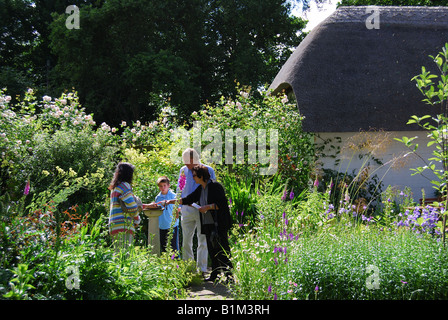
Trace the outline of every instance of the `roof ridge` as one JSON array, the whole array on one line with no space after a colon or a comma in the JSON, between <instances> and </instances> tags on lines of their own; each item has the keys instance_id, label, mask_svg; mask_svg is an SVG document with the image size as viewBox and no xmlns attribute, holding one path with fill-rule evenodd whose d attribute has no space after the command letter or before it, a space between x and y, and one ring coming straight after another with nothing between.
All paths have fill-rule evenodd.
<instances>
[{"instance_id":1,"label":"roof ridge","mask_svg":"<svg viewBox=\"0 0 448 320\"><path fill-rule=\"evenodd\" d=\"M448 7L434 7L412 6L343 6L338 8L335 12L326 19L325 22L330 23L340 22L355 23L365 23L366 19L372 14L372 8L378 8L380 20L384 23L395 24L409 23L440 24L448 28Z\"/></svg>"}]
</instances>

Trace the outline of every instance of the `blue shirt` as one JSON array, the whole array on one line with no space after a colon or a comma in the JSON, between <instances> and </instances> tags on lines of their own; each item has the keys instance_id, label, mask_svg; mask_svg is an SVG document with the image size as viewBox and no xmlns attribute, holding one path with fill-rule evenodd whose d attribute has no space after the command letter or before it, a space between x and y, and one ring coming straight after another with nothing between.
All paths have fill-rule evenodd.
<instances>
[{"instance_id":1,"label":"blue shirt","mask_svg":"<svg viewBox=\"0 0 448 320\"><path fill-rule=\"evenodd\" d=\"M182 173L182 171L184 171L186 178L184 189L183 189L181 194L181 198L183 198L187 196L197 189L196 188L201 185L197 183L196 183L193 178L192 171L187 168L187 166L184 166L180 169L179 178ZM183 213L196 211L198 210L194 208L189 206L181 206L182 211ZM216 180L214 169L209 166L205 165L203 166L207 167L210 174L210 179L215 180Z\"/></svg>"},{"instance_id":2,"label":"blue shirt","mask_svg":"<svg viewBox=\"0 0 448 320\"><path fill-rule=\"evenodd\" d=\"M164 207L166 208L163 211L162 215L159 216L159 229L161 229L166 230L170 228L173 216L172 213L174 205L175 204L170 204ZM161 192L156 196L155 201L156 202L167 200L175 199L176 198L176 194L169 189L166 195L163 195ZM177 218L173 226L174 227L178 226L179 222Z\"/></svg>"}]
</instances>

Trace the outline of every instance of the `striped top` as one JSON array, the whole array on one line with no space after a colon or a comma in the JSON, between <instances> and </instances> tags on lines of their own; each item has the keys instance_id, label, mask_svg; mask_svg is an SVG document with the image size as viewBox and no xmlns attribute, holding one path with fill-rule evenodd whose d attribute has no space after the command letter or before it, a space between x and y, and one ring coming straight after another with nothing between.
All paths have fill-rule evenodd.
<instances>
[{"instance_id":1,"label":"striped top","mask_svg":"<svg viewBox=\"0 0 448 320\"><path fill-rule=\"evenodd\" d=\"M134 197L130 184L126 182L122 182L111 191L110 202L109 227L109 231L111 235L113 235L122 232L126 232L134 234L135 230L134 224L138 224L140 222L139 209L140 209ZM119 200L120 199L123 201L129 212L125 214L122 209Z\"/></svg>"}]
</instances>

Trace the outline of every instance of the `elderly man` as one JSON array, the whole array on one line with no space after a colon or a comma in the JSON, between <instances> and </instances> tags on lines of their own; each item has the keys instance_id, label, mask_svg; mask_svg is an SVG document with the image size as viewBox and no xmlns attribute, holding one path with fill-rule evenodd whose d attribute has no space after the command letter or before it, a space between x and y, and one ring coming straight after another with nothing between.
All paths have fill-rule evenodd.
<instances>
[{"instance_id":1,"label":"elderly man","mask_svg":"<svg viewBox=\"0 0 448 320\"><path fill-rule=\"evenodd\" d=\"M184 260L190 259L194 260L193 247L193 236L196 231L198 241L197 252L197 267L203 274L207 272L208 254L206 236L201 231L200 213L198 209L188 205L183 205L181 208L181 222L183 238L183 254L182 256ZM195 149L188 148L182 153L182 158L185 165L180 169L179 180L184 174L185 178L185 185L180 196L183 198L195 191L199 184L195 182L192 173L193 166L200 164L199 155ZM214 180L216 179L214 170L210 166L206 166L210 174L210 178Z\"/></svg>"}]
</instances>

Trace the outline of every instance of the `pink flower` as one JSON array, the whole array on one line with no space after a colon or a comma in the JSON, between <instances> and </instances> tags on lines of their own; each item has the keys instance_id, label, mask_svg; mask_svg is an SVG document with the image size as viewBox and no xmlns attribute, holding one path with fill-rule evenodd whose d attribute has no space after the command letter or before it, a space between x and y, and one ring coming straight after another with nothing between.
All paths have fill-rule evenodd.
<instances>
[{"instance_id":1,"label":"pink flower","mask_svg":"<svg viewBox=\"0 0 448 320\"><path fill-rule=\"evenodd\" d=\"M30 190L30 181L28 180L25 187L24 191L24 195L28 195Z\"/></svg>"},{"instance_id":2,"label":"pink flower","mask_svg":"<svg viewBox=\"0 0 448 320\"><path fill-rule=\"evenodd\" d=\"M186 177L184 171L182 171L180 178L179 176L178 185L181 192L184 189L186 181Z\"/></svg>"}]
</instances>

